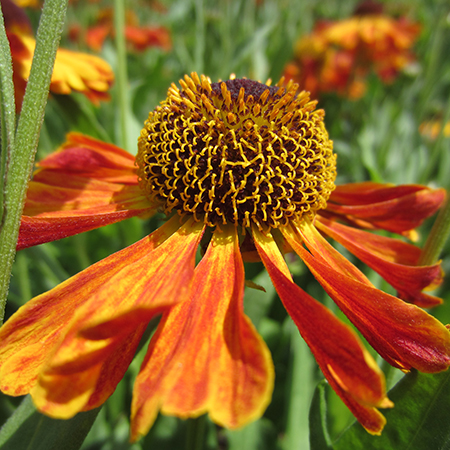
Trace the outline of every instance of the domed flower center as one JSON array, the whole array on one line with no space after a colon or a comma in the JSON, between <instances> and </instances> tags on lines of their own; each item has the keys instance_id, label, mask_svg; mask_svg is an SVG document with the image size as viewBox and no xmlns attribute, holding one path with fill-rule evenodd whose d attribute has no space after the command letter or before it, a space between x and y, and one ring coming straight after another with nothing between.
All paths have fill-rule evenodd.
<instances>
[{"instance_id":1,"label":"domed flower center","mask_svg":"<svg viewBox=\"0 0 450 450\"><path fill-rule=\"evenodd\" d=\"M323 122L324 110L315 110L316 102L310 101L307 92L297 92L297 85L271 86L245 79L235 79L213 84L205 77L194 73L180 81L181 91L173 83L168 92L168 98L150 114L140 135L136 160L140 185L150 200L159 203L167 214L176 211L182 216L190 215L210 226L232 223L247 228L255 224L262 230L281 227L326 207L326 203L333 189L336 175L336 157Z\"/></svg>"}]
</instances>

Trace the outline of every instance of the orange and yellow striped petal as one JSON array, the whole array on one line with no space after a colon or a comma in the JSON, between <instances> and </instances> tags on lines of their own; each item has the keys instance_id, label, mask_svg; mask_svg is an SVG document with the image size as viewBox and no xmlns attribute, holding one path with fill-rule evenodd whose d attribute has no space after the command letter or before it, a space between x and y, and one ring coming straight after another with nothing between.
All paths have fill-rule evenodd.
<instances>
[{"instance_id":1,"label":"orange and yellow striped petal","mask_svg":"<svg viewBox=\"0 0 450 450\"><path fill-rule=\"evenodd\" d=\"M392 186L373 182L365 182L342 185L338 186L331 195L327 204L326 213L342 216L343 220L353 221L363 227L372 227L383 229L397 233L404 234L417 227L428 217L435 213L444 201L446 193L444 189L432 189L419 185Z\"/></svg>"},{"instance_id":2,"label":"orange and yellow striped petal","mask_svg":"<svg viewBox=\"0 0 450 450\"><path fill-rule=\"evenodd\" d=\"M424 289L437 287L442 281L442 270L439 263L428 266L416 266L420 255L420 249L412 245L399 240L381 236L361 230L349 227L320 217L315 223L318 229L334 239L378 273L396 289L401 298L419 306L427 308L442 303L442 299L420 292ZM399 263L399 261L407 260L406 264Z\"/></svg>"},{"instance_id":3,"label":"orange and yellow striped petal","mask_svg":"<svg viewBox=\"0 0 450 450\"><path fill-rule=\"evenodd\" d=\"M386 398L384 376L369 353L365 350L357 336L351 329L336 318L325 306L318 302L297 286L292 280L283 258L270 234L264 235L255 228L253 234L256 246L263 262L286 309L313 353L325 377L365 428L372 433L379 434L385 423L385 419L376 407L391 407L392 403Z\"/></svg>"},{"instance_id":4,"label":"orange and yellow striped petal","mask_svg":"<svg viewBox=\"0 0 450 450\"><path fill-rule=\"evenodd\" d=\"M187 223L181 229L178 220L175 216L151 235L95 264L49 291L30 301L8 320L0 330L2 345L0 349L0 389L10 395L23 395L31 391L38 407L49 414L58 417L70 417L89 405L97 405L113 392L115 384L122 376L138 342L148 320L168 306L182 300L181 296L188 290L193 271L196 247L201 236L201 227ZM165 266L152 279L147 276L157 255L162 252L161 247L173 251L166 263L178 266L178 270L168 279ZM91 324L95 326L108 320L117 328L107 330L107 336L95 335L95 329L85 338L81 333L82 329ZM122 314L127 317L126 327L123 322L109 320ZM166 291L162 291L160 283L163 278L169 287ZM132 318L129 312L135 305L137 310ZM107 374L108 370L118 372ZM119 356L123 351L123 361ZM173 295L163 295L169 292Z\"/></svg>"},{"instance_id":5,"label":"orange and yellow striped petal","mask_svg":"<svg viewBox=\"0 0 450 450\"><path fill-rule=\"evenodd\" d=\"M381 291L371 285L351 276L331 262L337 259L339 254L320 234L306 219L296 230L283 230L283 234L296 253L300 256L320 283L341 309L361 332L376 351L391 364L404 370L415 368L423 372L430 373L446 370L450 365L450 333L440 322L420 308ZM299 243L302 239L312 254Z\"/></svg>"},{"instance_id":6,"label":"orange and yellow striped petal","mask_svg":"<svg viewBox=\"0 0 450 450\"><path fill-rule=\"evenodd\" d=\"M132 439L136 439L148 431L160 410L164 413L185 418L208 413L213 421L228 428L239 427L261 416L270 400L273 384L274 373L270 354L265 344L243 312L244 270L238 244L237 234L234 227L225 227L223 231L216 231L206 252L196 269L190 298L165 313L157 331L150 344L148 352L136 381L132 409Z\"/></svg>"}]
</instances>

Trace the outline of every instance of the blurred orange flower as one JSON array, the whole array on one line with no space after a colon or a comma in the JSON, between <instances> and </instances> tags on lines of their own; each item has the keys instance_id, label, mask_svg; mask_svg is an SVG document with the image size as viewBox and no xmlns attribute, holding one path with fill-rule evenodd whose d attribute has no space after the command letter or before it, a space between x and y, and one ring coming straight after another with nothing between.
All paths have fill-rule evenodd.
<instances>
[{"instance_id":1,"label":"blurred orange flower","mask_svg":"<svg viewBox=\"0 0 450 450\"><path fill-rule=\"evenodd\" d=\"M365 91L366 83L365 79L370 72L374 72L386 83L392 82L401 70L415 60L411 49L420 31L420 26L404 18L394 19L383 14L371 1L357 9L353 17L336 22L324 21L318 22L312 33L299 39L295 49L295 59L285 66L284 75L287 80L292 79L304 89L310 91L312 97L317 98L320 94L332 92L354 99L361 97Z\"/></svg>"},{"instance_id":2,"label":"blurred orange flower","mask_svg":"<svg viewBox=\"0 0 450 450\"><path fill-rule=\"evenodd\" d=\"M100 100L106 100L110 98L108 92L114 80L114 75L108 63L96 56L60 48L57 52L50 87L50 91L56 94L69 94L73 91L82 92L93 104L98 105ZM35 40L29 20L25 12L10 0L1 0L7 36L10 43L13 67L13 76L16 99L16 109L20 110L31 66L35 45Z\"/></svg>"},{"instance_id":3,"label":"blurred orange flower","mask_svg":"<svg viewBox=\"0 0 450 450\"><path fill-rule=\"evenodd\" d=\"M136 14L129 10L126 13L125 37L132 50L137 51L143 51L150 47L158 47L168 51L171 47L171 40L169 32L166 27L158 26L139 26ZM87 29L84 33L79 25L72 25L70 35L72 40L77 41L81 38L85 39L87 45L93 50L99 52L108 36L114 36L115 31L114 29L113 16L114 12L112 8L105 8L100 11L95 24Z\"/></svg>"},{"instance_id":4,"label":"blurred orange flower","mask_svg":"<svg viewBox=\"0 0 450 450\"><path fill-rule=\"evenodd\" d=\"M422 135L427 137L433 140L437 138L442 131L443 137L450 137L450 122L443 124L442 120L436 119L434 120L430 120L424 122L420 125L419 130Z\"/></svg>"},{"instance_id":5,"label":"blurred orange flower","mask_svg":"<svg viewBox=\"0 0 450 450\"><path fill-rule=\"evenodd\" d=\"M11 396L30 393L40 411L60 419L100 406L111 395L128 368L151 318L163 313L134 385L131 426L132 440L148 432L159 412L185 418L207 413L215 423L234 429L260 417L270 401L275 374L269 350L243 309L245 275L243 260L263 262L283 304L313 353L326 379L368 432L379 435L387 421L378 409L394 406L387 397L384 375L355 332L295 283L282 254L291 250L298 254L322 286L372 346L390 364L406 372L413 368L430 373L446 370L450 364L450 332L422 308L439 304L442 300L422 291L440 284L443 275L439 263L419 267L420 248L397 239L375 234L367 230L380 229L407 235L440 207L446 191L418 185L397 186L368 182L335 186L336 156L323 122L324 114L296 84L270 86L243 78L214 83L194 73L169 88L167 99L151 112L139 137L137 158L117 147L79 134L70 134L64 146L41 161L30 185L20 230L19 249L83 232L135 216L148 217L161 209L170 218L149 236L93 265L24 305L0 328L0 389ZM376 271L397 290L401 299L377 289L361 271L335 249L322 235L331 237ZM204 253L196 265L199 246Z\"/></svg>"}]
</instances>

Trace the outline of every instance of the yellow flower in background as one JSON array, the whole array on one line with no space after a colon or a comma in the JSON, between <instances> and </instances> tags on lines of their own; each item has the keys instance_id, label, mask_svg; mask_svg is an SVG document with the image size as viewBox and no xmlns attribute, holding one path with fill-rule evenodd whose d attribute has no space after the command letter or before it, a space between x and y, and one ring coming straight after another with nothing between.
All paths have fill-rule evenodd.
<instances>
[{"instance_id":1,"label":"yellow flower in background","mask_svg":"<svg viewBox=\"0 0 450 450\"><path fill-rule=\"evenodd\" d=\"M55 418L67 418L100 405L111 395L126 372L150 319L162 313L134 386L130 430L134 441L148 432L159 412L184 418L208 413L214 422L228 428L240 427L261 416L271 399L274 371L270 352L243 310L245 276L244 261L263 261L282 302L311 349L326 379L369 433L380 434L386 421L378 409L394 406L386 396L384 376L353 330L294 283L282 254L295 251L339 307L383 358L404 372L413 368L430 373L446 370L450 364L450 331L421 308L440 304L441 300L423 291L441 283L441 265L417 266L420 249L404 241L371 233L378 228L407 236L439 207L445 198L445 190L416 185L397 186L368 182L335 186L336 156L323 122L324 112L292 83L272 86L241 78L214 83L193 73L168 89L167 99L151 112L139 137L137 158L117 147L79 134L70 134L64 146L41 161L29 188L18 244L19 249L83 232L135 216L147 218L159 210L169 219L149 236L93 265L21 307L0 330L0 389L11 396L30 393L39 410ZM333 248L323 235L333 238L386 279L400 293L398 298L376 289L365 275Z\"/></svg>"},{"instance_id":2,"label":"yellow flower in background","mask_svg":"<svg viewBox=\"0 0 450 450\"><path fill-rule=\"evenodd\" d=\"M98 105L101 100L106 100L110 98L108 92L114 80L114 75L108 63L96 56L59 48L57 52L50 87L50 91L56 94L69 94L73 91L82 92L93 104ZM4 16L7 36L10 43L13 66L13 76L16 99L16 108L20 110L25 89L29 75L35 46L35 40L29 20L24 11L10 0L1 0L2 9Z\"/></svg>"},{"instance_id":3,"label":"yellow flower in background","mask_svg":"<svg viewBox=\"0 0 450 450\"><path fill-rule=\"evenodd\" d=\"M302 89L308 90L313 98L318 98L320 94L333 92L353 99L361 97L365 91L367 74L374 72L386 83L392 82L400 71L415 60L412 48L420 31L419 25L404 18L395 19L383 14L381 5L374 2L364 2L355 12L354 16L340 21L319 21L310 35L302 36L296 44L294 60L285 66L284 75L287 80L291 79L298 83Z\"/></svg>"}]
</instances>

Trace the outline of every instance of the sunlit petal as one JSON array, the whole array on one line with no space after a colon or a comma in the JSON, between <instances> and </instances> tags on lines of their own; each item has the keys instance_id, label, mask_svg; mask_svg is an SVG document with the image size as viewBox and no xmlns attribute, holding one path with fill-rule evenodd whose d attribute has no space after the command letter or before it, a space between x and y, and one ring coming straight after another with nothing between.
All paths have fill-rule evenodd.
<instances>
[{"instance_id":1,"label":"sunlit petal","mask_svg":"<svg viewBox=\"0 0 450 450\"><path fill-rule=\"evenodd\" d=\"M148 251L137 260L124 267L104 282L100 288L91 293L89 301L78 308L69 330L42 369L36 385L31 392L34 401L40 410L54 417L67 418L88 407L93 407L104 402L111 394L127 369L142 335L150 319L168 307L182 300L189 288L194 268L194 259L203 226L187 222L163 242L152 250ZM177 272L169 278L167 274L169 268L177 267ZM165 230L173 229L177 221L175 217ZM151 240L155 244L163 237L157 233ZM107 377L108 369L114 372ZM123 315L127 320L120 320Z\"/></svg>"},{"instance_id":2,"label":"sunlit petal","mask_svg":"<svg viewBox=\"0 0 450 450\"><path fill-rule=\"evenodd\" d=\"M156 334L153 338L135 385L132 418L132 439L146 433L153 422L158 411L182 417L194 417L207 412L215 422L230 428L238 427L261 416L270 399L273 382L273 369L269 351L243 311L244 273L236 232L233 227L226 231L215 233L205 255L196 269L191 297L164 315ZM218 269L227 276L217 276Z\"/></svg>"},{"instance_id":3,"label":"sunlit petal","mask_svg":"<svg viewBox=\"0 0 450 450\"><path fill-rule=\"evenodd\" d=\"M94 308L99 307L94 298L104 300L98 292L108 280L113 279L125 269L137 263L143 258L147 258L149 253L173 234L179 226L176 220L172 220L156 231L151 235L95 264L62 283L53 289L31 300L16 312L0 329L0 339L2 343L0 350L0 378L2 391L11 395L25 395L35 384L40 371L53 350L63 339L74 319L75 315L82 307L86 303L94 300ZM117 288L122 285L122 290L127 290L127 286L123 283L118 283ZM119 301L123 300L114 296L112 300ZM103 304L98 308L100 313L103 309ZM132 279L132 285L136 282Z\"/></svg>"}]
</instances>

